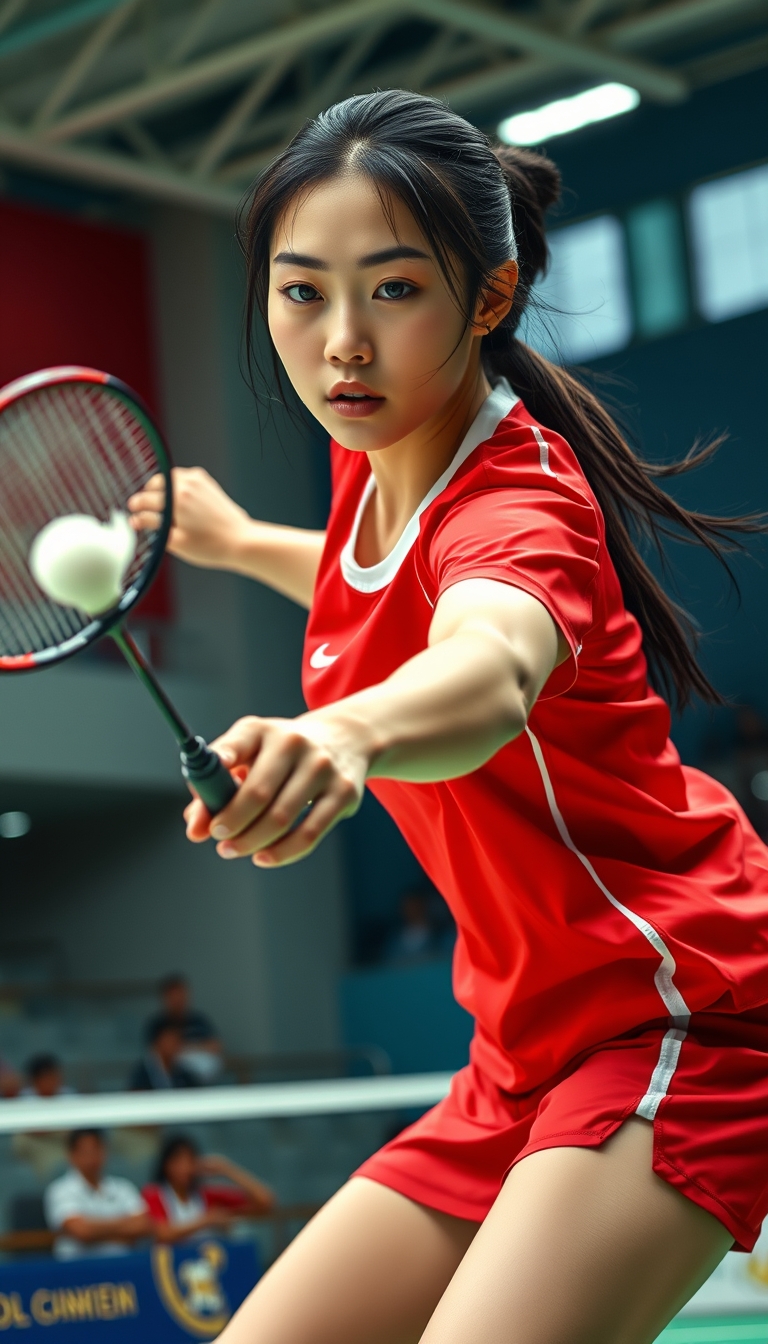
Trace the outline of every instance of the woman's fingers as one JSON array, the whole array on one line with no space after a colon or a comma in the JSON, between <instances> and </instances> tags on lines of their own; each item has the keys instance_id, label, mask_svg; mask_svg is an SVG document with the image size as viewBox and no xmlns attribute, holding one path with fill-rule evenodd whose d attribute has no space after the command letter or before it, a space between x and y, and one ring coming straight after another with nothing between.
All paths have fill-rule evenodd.
<instances>
[{"instance_id":1,"label":"woman's fingers","mask_svg":"<svg viewBox=\"0 0 768 1344\"><path fill-rule=\"evenodd\" d=\"M256 763L229 804L211 823L210 834L216 841L226 842L218 845L218 853L225 858L242 857L253 851L245 838L255 821L274 806L274 801L293 770L296 762L294 753L286 750L282 742L268 739L262 746Z\"/></svg>"},{"instance_id":2,"label":"woman's fingers","mask_svg":"<svg viewBox=\"0 0 768 1344\"><path fill-rule=\"evenodd\" d=\"M220 855L225 858L245 857L269 846L291 829L311 802L325 791L330 782L329 769L318 769L317 764L310 759L304 759L286 778L282 787L275 790L269 804L254 823L218 847Z\"/></svg>"},{"instance_id":3,"label":"woman's fingers","mask_svg":"<svg viewBox=\"0 0 768 1344\"><path fill-rule=\"evenodd\" d=\"M311 853L332 828L356 808L344 803L342 798L331 793L316 801L300 824L283 837L268 847L254 854L253 862L256 866L270 868L295 862Z\"/></svg>"},{"instance_id":4,"label":"woman's fingers","mask_svg":"<svg viewBox=\"0 0 768 1344\"><path fill-rule=\"evenodd\" d=\"M195 797L184 810L183 814L186 825L187 838L194 843L201 843L210 839L210 832L211 814L199 798Z\"/></svg>"},{"instance_id":5,"label":"woman's fingers","mask_svg":"<svg viewBox=\"0 0 768 1344\"><path fill-rule=\"evenodd\" d=\"M144 530L153 531L159 530L162 522L162 515L158 512L154 512L147 509L141 509L140 511L131 513L130 522L135 531L140 531Z\"/></svg>"},{"instance_id":6,"label":"woman's fingers","mask_svg":"<svg viewBox=\"0 0 768 1344\"><path fill-rule=\"evenodd\" d=\"M295 721L248 717L240 720L211 745L236 778L246 774L236 795L218 815L212 818L197 798L185 810L189 838L197 842L212 836L222 859L256 856L254 861L266 867L292 861L311 851L335 822L357 810L363 792L366 762L347 750L324 725L310 724L311 715Z\"/></svg>"},{"instance_id":7,"label":"woman's fingers","mask_svg":"<svg viewBox=\"0 0 768 1344\"><path fill-rule=\"evenodd\" d=\"M215 751L227 768L232 769L236 766L246 765L250 767L259 751L269 722L256 716L245 716L234 723L231 728L209 743L210 748Z\"/></svg>"}]
</instances>

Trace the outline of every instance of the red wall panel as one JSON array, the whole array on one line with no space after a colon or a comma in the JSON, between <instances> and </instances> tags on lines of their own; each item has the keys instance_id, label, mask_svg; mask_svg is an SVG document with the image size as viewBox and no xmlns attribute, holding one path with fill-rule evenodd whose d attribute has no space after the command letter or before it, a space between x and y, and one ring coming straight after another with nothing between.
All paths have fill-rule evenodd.
<instances>
[{"instance_id":1,"label":"red wall panel","mask_svg":"<svg viewBox=\"0 0 768 1344\"><path fill-rule=\"evenodd\" d=\"M39 210L2 200L0 204L0 386L16 377L46 366L75 363L100 368L117 375L139 392L155 412L158 408L154 356L149 247L144 236L111 226ZM170 616L170 593L165 565L141 607L144 615L162 618Z\"/></svg>"}]
</instances>

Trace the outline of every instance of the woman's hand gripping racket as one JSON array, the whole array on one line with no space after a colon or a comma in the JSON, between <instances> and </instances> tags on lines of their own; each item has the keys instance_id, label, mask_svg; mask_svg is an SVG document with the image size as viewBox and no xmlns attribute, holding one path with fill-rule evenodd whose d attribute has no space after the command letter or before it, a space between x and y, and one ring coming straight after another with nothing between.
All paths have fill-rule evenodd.
<instances>
[{"instance_id":1,"label":"woman's hand gripping racket","mask_svg":"<svg viewBox=\"0 0 768 1344\"><path fill-rule=\"evenodd\" d=\"M222 810L238 790L236 781L201 737L195 736L176 710L122 622L153 580L166 545L173 512L169 457L161 434L141 400L120 380L92 368L64 367L45 370L14 381L0 390L0 672L20 672L54 665L109 634L157 705L180 745L182 772L213 816ZM165 482L163 505L154 528L135 531L126 512L129 499L159 475Z\"/></svg>"}]
</instances>

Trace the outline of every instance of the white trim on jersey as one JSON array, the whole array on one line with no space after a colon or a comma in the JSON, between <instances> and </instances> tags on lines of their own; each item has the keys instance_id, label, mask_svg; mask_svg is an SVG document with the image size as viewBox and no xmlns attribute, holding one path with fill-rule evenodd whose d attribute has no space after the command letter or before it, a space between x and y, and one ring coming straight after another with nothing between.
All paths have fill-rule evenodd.
<instances>
[{"instance_id":1,"label":"white trim on jersey","mask_svg":"<svg viewBox=\"0 0 768 1344\"><path fill-rule=\"evenodd\" d=\"M371 567L362 567L356 561L354 555L364 510L375 488L375 479L372 473L366 482L349 537L340 555L340 564L343 577L349 586L361 592L370 593L379 591L391 582L418 537L420 516L446 487L459 468L479 445L490 438L519 399L504 378L497 380L494 390L485 400L452 461L424 498L406 525L391 552L381 561Z\"/></svg>"},{"instance_id":2,"label":"white trim on jersey","mask_svg":"<svg viewBox=\"0 0 768 1344\"><path fill-rule=\"evenodd\" d=\"M549 463L549 445L538 426L533 424L534 437L538 445L538 459L541 464L542 473L546 476L553 476L555 481L557 481L557 472L553 472Z\"/></svg>"},{"instance_id":3,"label":"white trim on jersey","mask_svg":"<svg viewBox=\"0 0 768 1344\"><path fill-rule=\"evenodd\" d=\"M663 1038L659 1059L653 1073L648 1090L637 1108L637 1114L648 1120L654 1119L660 1103L667 1092L679 1058L680 1050L690 1022L690 1010L673 981L676 965L674 958L656 929L646 920L622 904L603 883L587 856L578 849L570 834L558 805L549 773L540 744L528 726L525 730L530 742L539 771L554 824L563 843L579 860L604 896L644 936L661 958L661 962L654 976L654 983L673 1024Z\"/></svg>"}]
</instances>

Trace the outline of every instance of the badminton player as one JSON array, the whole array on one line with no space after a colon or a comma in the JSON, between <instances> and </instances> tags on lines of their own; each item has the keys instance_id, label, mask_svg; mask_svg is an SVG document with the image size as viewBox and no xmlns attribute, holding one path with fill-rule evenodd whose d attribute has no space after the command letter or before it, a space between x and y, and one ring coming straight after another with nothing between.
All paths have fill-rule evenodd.
<instances>
[{"instance_id":1,"label":"badminton player","mask_svg":"<svg viewBox=\"0 0 768 1344\"><path fill-rule=\"evenodd\" d=\"M482 134L434 100L393 90L347 100L306 125L255 186L243 234L249 270L249 315L264 314L278 365L332 440L333 502L325 535L251 521L202 471L179 471L172 551L193 563L236 570L269 584L309 609L303 672L308 712L291 721L245 717L215 744L227 766L248 771L237 797L214 819L194 800L185 813L191 840L215 839L220 856L270 867L300 860L371 789L392 815L456 918L455 994L477 1022L469 1065L456 1076L449 1097L371 1158L292 1243L223 1332L224 1344L646 1344L654 1339L731 1246L749 1251L768 1208L768 853L726 789L678 760L663 692L718 699L695 659L688 624L645 567L637 542L668 527L719 554L729 532L759 527L755 519L722 520L689 512L663 494L598 401L574 377L534 353L516 335L533 283L547 263L543 213L559 194L555 166L527 150L492 149ZM161 493L154 485L132 502L137 528L155 522Z\"/></svg>"}]
</instances>

